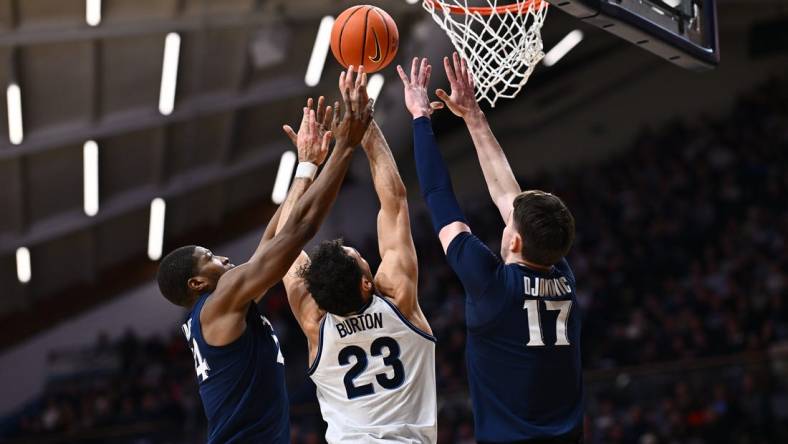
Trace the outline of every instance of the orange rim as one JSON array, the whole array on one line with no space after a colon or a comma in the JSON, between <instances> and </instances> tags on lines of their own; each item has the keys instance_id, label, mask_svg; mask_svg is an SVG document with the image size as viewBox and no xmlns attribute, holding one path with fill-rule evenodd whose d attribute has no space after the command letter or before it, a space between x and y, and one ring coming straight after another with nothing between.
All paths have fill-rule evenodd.
<instances>
[{"instance_id":1,"label":"orange rim","mask_svg":"<svg viewBox=\"0 0 788 444\"><path fill-rule=\"evenodd\" d=\"M530 9L541 9L547 7L548 3L543 0L531 0L524 2L495 7L469 7L465 8L457 6L446 5L438 0L427 0L436 10L444 10L448 9L450 13L459 15L472 14L479 14L484 16L488 16L494 13L500 14L511 13L522 14L526 12Z\"/></svg>"}]
</instances>

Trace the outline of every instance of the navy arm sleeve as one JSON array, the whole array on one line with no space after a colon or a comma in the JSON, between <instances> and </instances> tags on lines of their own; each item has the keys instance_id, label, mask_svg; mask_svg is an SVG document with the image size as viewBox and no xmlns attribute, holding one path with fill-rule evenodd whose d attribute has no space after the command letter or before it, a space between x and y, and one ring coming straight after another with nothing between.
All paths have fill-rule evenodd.
<instances>
[{"instance_id":1,"label":"navy arm sleeve","mask_svg":"<svg viewBox=\"0 0 788 444\"><path fill-rule=\"evenodd\" d=\"M418 179L420 184L422 194L427 204L436 234L448 224L459 221L467 224L454 193L449 173L438 147L436 139L431 126L431 120L427 117L421 117L413 121L414 154Z\"/></svg>"},{"instance_id":2,"label":"navy arm sleeve","mask_svg":"<svg viewBox=\"0 0 788 444\"><path fill-rule=\"evenodd\" d=\"M432 128L430 118L421 117L413 121L414 133L414 151L417 173L423 196L430 212L436 234L445 226L457 220L467 224L454 194L449 173L438 147ZM449 263L459 277L469 295L473 298L481 295L493 277L500 260L476 237L469 233L461 233L452 240L446 252Z\"/></svg>"}]
</instances>

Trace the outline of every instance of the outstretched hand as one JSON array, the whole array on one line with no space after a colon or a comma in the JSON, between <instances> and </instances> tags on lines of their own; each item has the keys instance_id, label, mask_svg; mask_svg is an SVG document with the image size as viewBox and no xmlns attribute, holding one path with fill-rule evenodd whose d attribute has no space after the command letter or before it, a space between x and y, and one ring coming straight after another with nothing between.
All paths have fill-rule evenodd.
<instances>
[{"instance_id":1,"label":"outstretched hand","mask_svg":"<svg viewBox=\"0 0 788 444\"><path fill-rule=\"evenodd\" d=\"M444 107L441 102L430 102L427 89L431 75L432 68L427 58L420 59L420 62L418 57L413 59L411 69L410 78L406 75L404 70L401 65L397 65L397 71L403 83L406 107L412 115L414 119L424 116L430 116L434 110Z\"/></svg>"},{"instance_id":2,"label":"outstretched hand","mask_svg":"<svg viewBox=\"0 0 788 444\"><path fill-rule=\"evenodd\" d=\"M343 71L340 75L339 80L339 90L343 92L349 89L351 101L358 99L362 103L367 103L369 99L367 89L367 75L364 71L364 67L359 65L357 73L355 70L353 65L349 65L347 72Z\"/></svg>"},{"instance_id":3,"label":"outstretched hand","mask_svg":"<svg viewBox=\"0 0 788 444\"><path fill-rule=\"evenodd\" d=\"M321 166L327 156L330 143L332 137L332 133L329 129L334 117L333 111L331 106L325 107L325 98L321 96L318 100L317 112L313 108L314 102L312 98L308 98L307 105L303 110L303 116L297 135L289 125L284 125L283 130L297 148L298 152L298 157L300 162L310 162Z\"/></svg>"},{"instance_id":4,"label":"outstretched hand","mask_svg":"<svg viewBox=\"0 0 788 444\"><path fill-rule=\"evenodd\" d=\"M341 72L339 84L343 102L343 111L341 119L339 107L335 107L332 130L338 145L352 148L360 144L372 120L373 112L373 100L369 99L366 91L367 83L367 77L361 68L358 76L354 76L353 66L350 66L347 72Z\"/></svg>"},{"instance_id":5,"label":"outstretched hand","mask_svg":"<svg viewBox=\"0 0 788 444\"><path fill-rule=\"evenodd\" d=\"M451 94L447 94L445 90L441 89L436 89L436 94L455 115L462 118L470 117L481 111L475 96L475 85L473 77L468 69L466 61L460 58L457 52L454 52L452 57L451 64L448 57L444 57L444 68L451 87Z\"/></svg>"}]
</instances>

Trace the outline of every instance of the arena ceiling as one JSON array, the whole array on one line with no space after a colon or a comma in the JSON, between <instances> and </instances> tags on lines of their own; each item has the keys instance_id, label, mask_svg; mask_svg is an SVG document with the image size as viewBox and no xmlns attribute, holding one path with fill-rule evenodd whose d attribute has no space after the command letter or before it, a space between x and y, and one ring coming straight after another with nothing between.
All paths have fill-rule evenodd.
<instances>
[{"instance_id":1,"label":"arena ceiling","mask_svg":"<svg viewBox=\"0 0 788 444\"><path fill-rule=\"evenodd\" d=\"M288 144L280 129L282 123L296 122L306 95L332 95L339 66L329 59L318 87L307 87L304 77L320 20L358 2L330 0L103 0L100 21L95 27L86 23L86 0L0 0L0 86L18 85L22 108L23 138L9 132L7 106L0 106L0 318L6 332L0 338L0 348L152 277L157 265L147 255L151 203L156 197L166 200L164 250L198 237L205 243L226 241L266 222L274 207L270 198L279 159ZM395 18L400 29L402 54L413 54L419 49L436 56L449 49L446 41L430 43L419 27L434 26L421 7L402 0L375 1ZM537 73L534 82L580 81L589 74L575 68L625 49L626 45L594 29L585 29L597 37L574 52L549 76ZM180 36L180 57L173 113L162 113L159 105L165 40L171 32ZM85 142L97 142L99 206L95 216L86 214L83 184ZM554 44L578 23L563 14L554 12L545 31L545 44ZM18 280L17 257L21 246L28 250L32 272L28 283ZM382 118L392 117L402 104L393 100L379 105ZM754 2L720 1L732 9L747 10ZM501 107L516 117L514 102ZM517 129L522 122L511 117L509 127ZM386 80L398 81L392 70Z\"/></svg>"}]
</instances>

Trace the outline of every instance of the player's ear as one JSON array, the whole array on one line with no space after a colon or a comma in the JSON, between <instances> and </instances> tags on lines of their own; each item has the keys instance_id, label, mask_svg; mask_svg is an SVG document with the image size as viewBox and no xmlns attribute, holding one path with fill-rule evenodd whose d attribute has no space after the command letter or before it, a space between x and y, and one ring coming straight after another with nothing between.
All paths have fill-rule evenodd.
<instances>
[{"instance_id":1,"label":"player's ear","mask_svg":"<svg viewBox=\"0 0 788 444\"><path fill-rule=\"evenodd\" d=\"M361 290L363 294L367 294L373 291L374 286L373 282L366 277L367 276L362 276L360 287Z\"/></svg>"},{"instance_id":2,"label":"player's ear","mask_svg":"<svg viewBox=\"0 0 788 444\"><path fill-rule=\"evenodd\" d=\"M512 237L509 244L509 250L514 253L518 254L522 252L522 248L523 244L522 238L520 234L515 232Z\"/></svg>"},{"instance_id":3,"label":"player's ear","mask_svg":"<svg viewBox=\"0 0 788 444\"><path fill-rule=\"evenodd\" d=\"M209 284L205 278L201 276L196 276L191 278L187 282L187 286L190 291L201 292L207 288Z\"/></svg>"}]
</instances>

